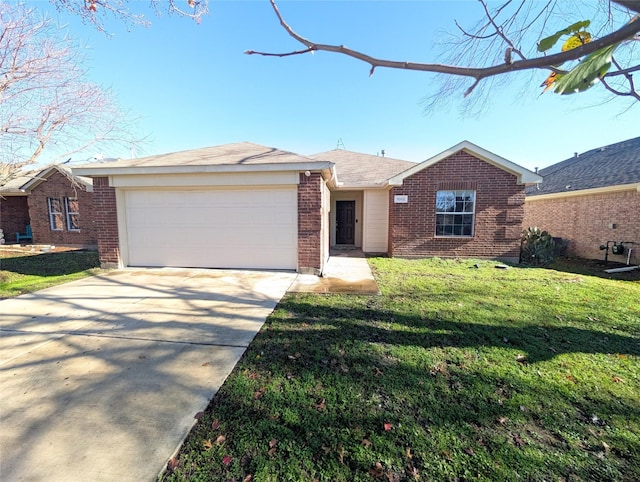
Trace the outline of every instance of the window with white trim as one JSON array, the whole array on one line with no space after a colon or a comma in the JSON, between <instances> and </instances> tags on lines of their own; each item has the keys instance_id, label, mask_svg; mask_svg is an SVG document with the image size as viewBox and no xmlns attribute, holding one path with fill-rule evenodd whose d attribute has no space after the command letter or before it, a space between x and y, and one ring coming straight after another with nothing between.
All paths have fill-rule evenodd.
<instances>
[{"instance_id":1,"label":"window with white trim","mask_svg":"<svg viewBox=\"0 0 640 482\"><path fill-rule=\"evenodd\" d=\"M64 224L63 205L61 199L57 198L47 198L48 204L48 209L50 224L50 229L54 231L60 231L64 230Z\"/></svg>"},{"instance_id":2,"label":"window with white trim","mask_svg":"<svg viewBox=\"0 0 640 482\"><path fill-rule=\"evenodd\" d=\"M475 191L471 190L444 190L437 191L436 200L436 236L473 236L474 217L475 209Z\"/></svg>"},{"instance_id":3,"label":"window with white trim","mask_svg":"<svg viewBox=\"0 0 640 482\"><path fill-rule=\"evenodd\" d=\"M78 199L76 198L65 198L65 207L66 213L67 229L70 231L80 231L79 216L80 218Z\"/></svg>"}]
</instances>

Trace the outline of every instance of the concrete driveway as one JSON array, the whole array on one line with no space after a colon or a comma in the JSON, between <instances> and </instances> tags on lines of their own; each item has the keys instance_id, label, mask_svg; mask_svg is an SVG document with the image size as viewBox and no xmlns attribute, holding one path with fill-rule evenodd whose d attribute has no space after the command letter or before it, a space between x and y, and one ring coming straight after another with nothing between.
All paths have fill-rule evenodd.
<instances>
[{"instance_id":1,"label":"concrete driveway","mask_svg":"<svg viewBox=\"0 0 640 482\"><path fill-rule=\"evenodd\" d=\"M48 481L130 481L154 480L195 422L194 415L205 408L277 303L295 278L295 273L207 270L150 269L146 270L122 270L70 283L0 302L0 476L1 480Z\"/></svg>"}]
</instances>

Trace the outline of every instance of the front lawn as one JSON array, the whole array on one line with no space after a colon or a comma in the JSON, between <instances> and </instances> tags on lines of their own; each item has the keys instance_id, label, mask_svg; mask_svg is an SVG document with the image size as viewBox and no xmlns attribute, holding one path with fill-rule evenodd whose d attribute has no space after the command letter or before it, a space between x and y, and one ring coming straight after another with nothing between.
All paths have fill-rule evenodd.
<instances>
[{"instance_id":1,"label":"front lawn","mask_svg":"<svg viewBox=\"0 0 640 482\"><path fill-rule=\"evenodd\" d=\"M534 481L640 481L640 283L544 269L523 268L495 269L495 262L467 260L407 260L378 258L370 260L382 291L382 296L291 294L285 296L203 415L195 414L198 421L177 457L170 459L165 480L236 481L411 481L523 480Z\"/></svg>"},{"instance_id":2,"label":"front lawn","mask_svg":"<svg viewBox=\"0 0 640 482\"><path fill-rule=\"evenodd\" d=\"M0 255L0 299L8 298L31 292L96 274L100 272L98 254L94 251L69 251L57 253L32 253L28 251L17 251L1 250Z\"/></svg>"}]
</instances>

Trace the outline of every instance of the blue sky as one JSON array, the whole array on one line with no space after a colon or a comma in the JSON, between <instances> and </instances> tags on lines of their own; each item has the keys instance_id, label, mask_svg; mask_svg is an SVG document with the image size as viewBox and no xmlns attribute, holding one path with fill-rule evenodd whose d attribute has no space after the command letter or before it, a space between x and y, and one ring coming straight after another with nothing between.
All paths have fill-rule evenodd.
<instances>
[{"instance_id":1,"label":"blue sky","mask_svg":"<svg viewBox=\"0 0 640 482\"><path fill-rule=\"evenodd\" d=\"M425 115L423 99L434 92L435 76L425 73L379 69L369 78L369 66L349 58L324 52L283 58L272 58L244 55L245 49L284 52L301 48L280 27L267 1L211 1L211 13L198 25L187 19L169 15L156 16L144 1L132 4L148 15L152 26L127 28L120 23L108 22L109 37L40 1L36 5L49 11L86 49L90 78L113 89L120 105L140 118L139 131L149 135L149 143L137 156L163 153L241 141L249 141L307 155L334 149L340 140L347 150L375 154L384 149L387 156L414 161L424 160L466 139L527 168L543 167L567 158L573 154L640 135L640 106L623 113L627 104L616 102L595 106L602 99L596 92L564 97L549 93L539 96L539 85L546 75L539 71L529 85L514 81L492 91L486 109L480 116L469 116L460 111L462 93L456 93L452 104ZM454 20L471 27L483 14L476 0L448 1L373 2L365 1L280 1L281 13L299 33L317 42L343 44L378 56L400 60L431 61L444 49L436 44L455 28Z\"/></svg>"}]
</instances>

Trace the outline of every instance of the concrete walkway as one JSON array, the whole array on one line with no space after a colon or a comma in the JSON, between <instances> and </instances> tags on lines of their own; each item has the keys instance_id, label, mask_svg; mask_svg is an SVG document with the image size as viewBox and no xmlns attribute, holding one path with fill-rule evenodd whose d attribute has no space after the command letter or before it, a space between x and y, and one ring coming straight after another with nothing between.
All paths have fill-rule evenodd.
<instances>
[{"instance_id":1,"label":"concrete walkway","mask_svg":"<svg viewBox=\"0 0 640 482\"><path fill-rule=\"evenodd\" d=\"M0 479L8 481L153 481L195 422L194 415L205 408L296 276L292 273L210 270L123 270L70 283L0 302Z\"/></svg>"},{"instance_id":2,"label":"concrete walkway","mask_svg":"<svg viewBox=\"0 0 640 482\"><path fill-rule=\"evenodd\" d=\"M328 261L325 267L322 277L311 275L300 275L288 291L292 292L323 293L343 293L380 295L380 291L365 257L361 250L332 250Z\"/></svg>"}]
</instances>

